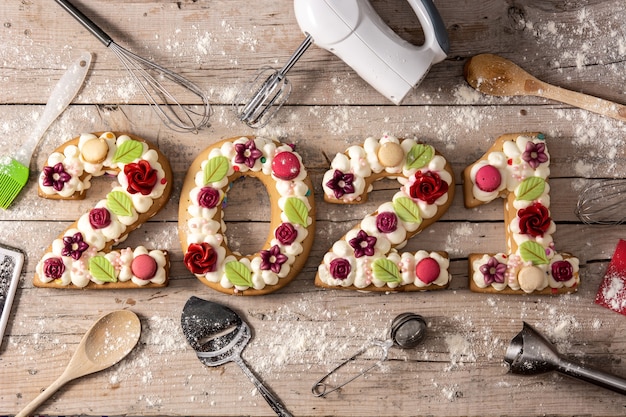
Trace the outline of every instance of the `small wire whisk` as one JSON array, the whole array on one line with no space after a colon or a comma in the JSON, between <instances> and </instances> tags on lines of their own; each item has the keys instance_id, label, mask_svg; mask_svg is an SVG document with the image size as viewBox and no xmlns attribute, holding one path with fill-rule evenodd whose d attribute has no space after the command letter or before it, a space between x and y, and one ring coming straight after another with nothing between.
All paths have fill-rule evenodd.
<instances>
[{"instance_id":1,"label":"small wire whisk","mask_svg":"<svg viewBox=\"0 0 626 417\"><path fill-rule=\"evenodd\" d=\"M287 100L291 92L291 84L285 75L295 64L313 42L312 36L307 35L305 39L280 70L267 66L261 68L252 79L241 88L235 98L233 105L237 114L238 118L252 128L260 128L266 125L269 121Z\"/></svg>"},{"instance_id":2,"label":"small wire whisk","mask_svg":"<svg viewBox=\"0 0 626 417\"><path fill-rule=\"evenodd\" d=\"M211 113L211 108L206 93L193 83L180 75L131 52L114 42L112 38L67 0L54 0L107 47L114 52L124 67L128 71L150 106L164 123L168 127L174 130L196 132L201 129L208 126ZM185 89L201 99L202 105L189 105L180 103L170 90L174 88L181 91ZM168 80L172 85L164 86Z\"/></svg>"},{"instance_id":3,"label":"small wire whisk","mask_svg":"<svg viewBox=\"0 0 626 417\"><path fill-rule=\"evenodd\" d=\"M626 179L607 179L592 184L583 189L579 195L575 212L577 216L583 223L593 225L616 225L626 222L626 183Z\"/></svg>"}]
</instances>

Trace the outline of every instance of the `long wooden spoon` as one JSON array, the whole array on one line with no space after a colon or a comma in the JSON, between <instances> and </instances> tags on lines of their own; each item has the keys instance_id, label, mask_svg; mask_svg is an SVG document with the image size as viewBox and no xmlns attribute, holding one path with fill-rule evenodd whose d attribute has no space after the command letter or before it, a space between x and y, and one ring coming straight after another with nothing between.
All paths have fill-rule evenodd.
<instances>
[{"instance_id":1,"label":"long wooden spoon","mask_svg":"<svg viewBox=\"0 0 626 417\"><path fill-rule=\"evenodd\" d=\"M464 77L471 86L482 93L497 96L537 96L561 102L622 121L626 121L626 106L606 100L569 90L546 83L537 79L507 59L491 54L482 54L472 57L464 66Z\"/></svg>"},{"instance_id":2,"label":"long wooden spoon","mask_svg":"<svg viewBox=\"0 0 626 417\"><path fill-rule=\"evenodd\" d=\"M66 383L80 377L103 370L115 364L125 357L132 350L139 340L141 329L141 323L136 314L128 310L117 310L103 316L91 327L83 337L77 349L62 375L22 410L16 417L24 417L32 414L41 404Z\"/></svg>"}]
</instances>

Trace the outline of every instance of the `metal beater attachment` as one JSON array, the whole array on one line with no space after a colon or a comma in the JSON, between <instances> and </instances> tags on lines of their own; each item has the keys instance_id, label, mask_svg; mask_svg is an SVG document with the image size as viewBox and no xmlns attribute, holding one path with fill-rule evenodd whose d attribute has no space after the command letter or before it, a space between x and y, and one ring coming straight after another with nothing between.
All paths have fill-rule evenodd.
<instances>
[{"instance_id":1,"label":"metal beater attachment","mask_svg":"<svg viewBox=\"0 0 626 417\"><path fill-rule=\"evenodd\" d=\"M579 196L575 213L580 220L585 224L608 225L616 225L626 222L626 180L622 179L609 179L592 184L581 191Z\"/></svg>"},{"instance_id":2,"label":"metal beater attachment","mask_svg":"<svg viewBox=\"0 0 626 417\"><path fill-rule=\"evenodd\" d=\"M312 388L313 395L317 397L323 397L339 389L363 375L387 360L389 348L396 346L404 349L415 348L422 342L426 334L426 322L422 316L412 313L404 313L399 315L392 321L389 339L384 341L378 340L374 340L353 355L337 366L314 384ZM381 358L372 365L339 385L331 387L326 383L326 380L347 364L354 361L359 357L372 348L380 348L382 352Z\"/></svg>"},{"instance_id":3,"label":"metal beater attachment","mask_svg":"<svg viewBox=\"0 0 626 417\"><path fill-rule=\"evenodd\" d=\"M237 114L238 118L252 128L260 128L266 125L269 121L287 100L291 92L291 85L286 75L313 42L312 36L308 35L283 67L279 70L269 67L263 67L256 73L255 77L246 84L238 93L235 98L233 105Z\"/></svg>"},{"instance_id":4,"label":"metal beater attachment","mask_svg":"<svg viewBox=\"0 0 626 417\"><path fill-rule=\"evenodd\" d=\"M195 132L209 125L211 110L206 94L197 86L180 75L131 52L116 43L101 29L67 0L55 0L62 7L106 46L114 52L131 76L151 107L163 122L167 126L174 130ZM190 92L201 100L202 104L198 105L187 105L180 102L174 95L186 92ZM166 87L166 82L170 84Z\"/></svg>"}]
</instances>

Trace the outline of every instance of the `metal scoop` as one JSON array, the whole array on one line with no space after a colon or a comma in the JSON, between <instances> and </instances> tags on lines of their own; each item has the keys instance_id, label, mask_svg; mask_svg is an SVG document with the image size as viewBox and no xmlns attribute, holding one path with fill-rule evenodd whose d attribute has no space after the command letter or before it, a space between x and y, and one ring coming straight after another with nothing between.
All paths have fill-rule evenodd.
<instances>
[{"instance_id":1,"label":"metal scoop","mask_svg":"<svg viewBox=\"0 0 626 417\"><path fill-rule=\"evenodd\" d=\"M323 397L339 389L378 366L383 362L387 360L389 348L395 346L408 349L417 347L425 337L427 325L423 317L413 313L404 313L397 316L392 322L390 330L390 338L384 341L378 340L374 340L353 355L337 366L314 384L312 388L313 395L317 397ZM372 347L379 347L382 351L382 356L378 361L366 369L337 386L329 388L329 385L325 381L342 367L358 358Z\"/></svg>"},{"instance_id":2,"label":"metal scoop","mask_svg":"<svg viewBox=\"0 0 626 417\"><path fill-rule=\"evenodd\" d=\"M504 360L510 367L510 372L515 374L532 375L555 371L585 381L621 394L626 395L626 380L602 371L579 365L571 362L563 358L549 341L524 321L522 331L513 338L506 352Z\"/></svg>"},{"instance_id":3,"label":"metal scoop","mask_svg":"<svg viewBox=\"0 0 626 417\"><path fill-rule=\"evenodd\" d=\"M251 332L247 323L232 310L225 306L192 296L187 302L182 312L181 321L183 332L189 344L195 351L201 362L208 366L215 367L232 361L239 365L245 375L249 378L277 415L282 416L291 416L279 399L262 383L250 369L241 357L241 353L251 338Z\"/></svg>"}]
</instances>

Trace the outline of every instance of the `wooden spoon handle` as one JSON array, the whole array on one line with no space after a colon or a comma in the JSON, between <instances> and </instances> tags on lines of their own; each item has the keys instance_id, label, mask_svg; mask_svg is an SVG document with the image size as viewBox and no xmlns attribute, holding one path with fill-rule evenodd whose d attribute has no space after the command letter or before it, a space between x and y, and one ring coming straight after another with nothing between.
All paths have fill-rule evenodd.
<instances>
[{"instance_id":1,"label":"wooden spoon handle","mask_svg":"<svg viewBox=\"0 0 626 417\"><path fill-rule=\"evenodd\" d=\"M33 400L20 411L15 417L25 417L33 415L35 410L44 402L56 392L65 384L73 378L70 378L64 373L55 381L42 392Z\"/></svg>"},{"instance_id":2,"label":"wooden spoon handle","mask_svg":"<svg viewBox=\"0 0 626 417\"><path fill-rule=\"evenodd\" d=\"M569 90L536 80L526 80L525 89L530 93L542 97L557 101L583 109L621 121L626 121L626 106L606 100L585 94Z\"/></svg>"}]
</instances>

